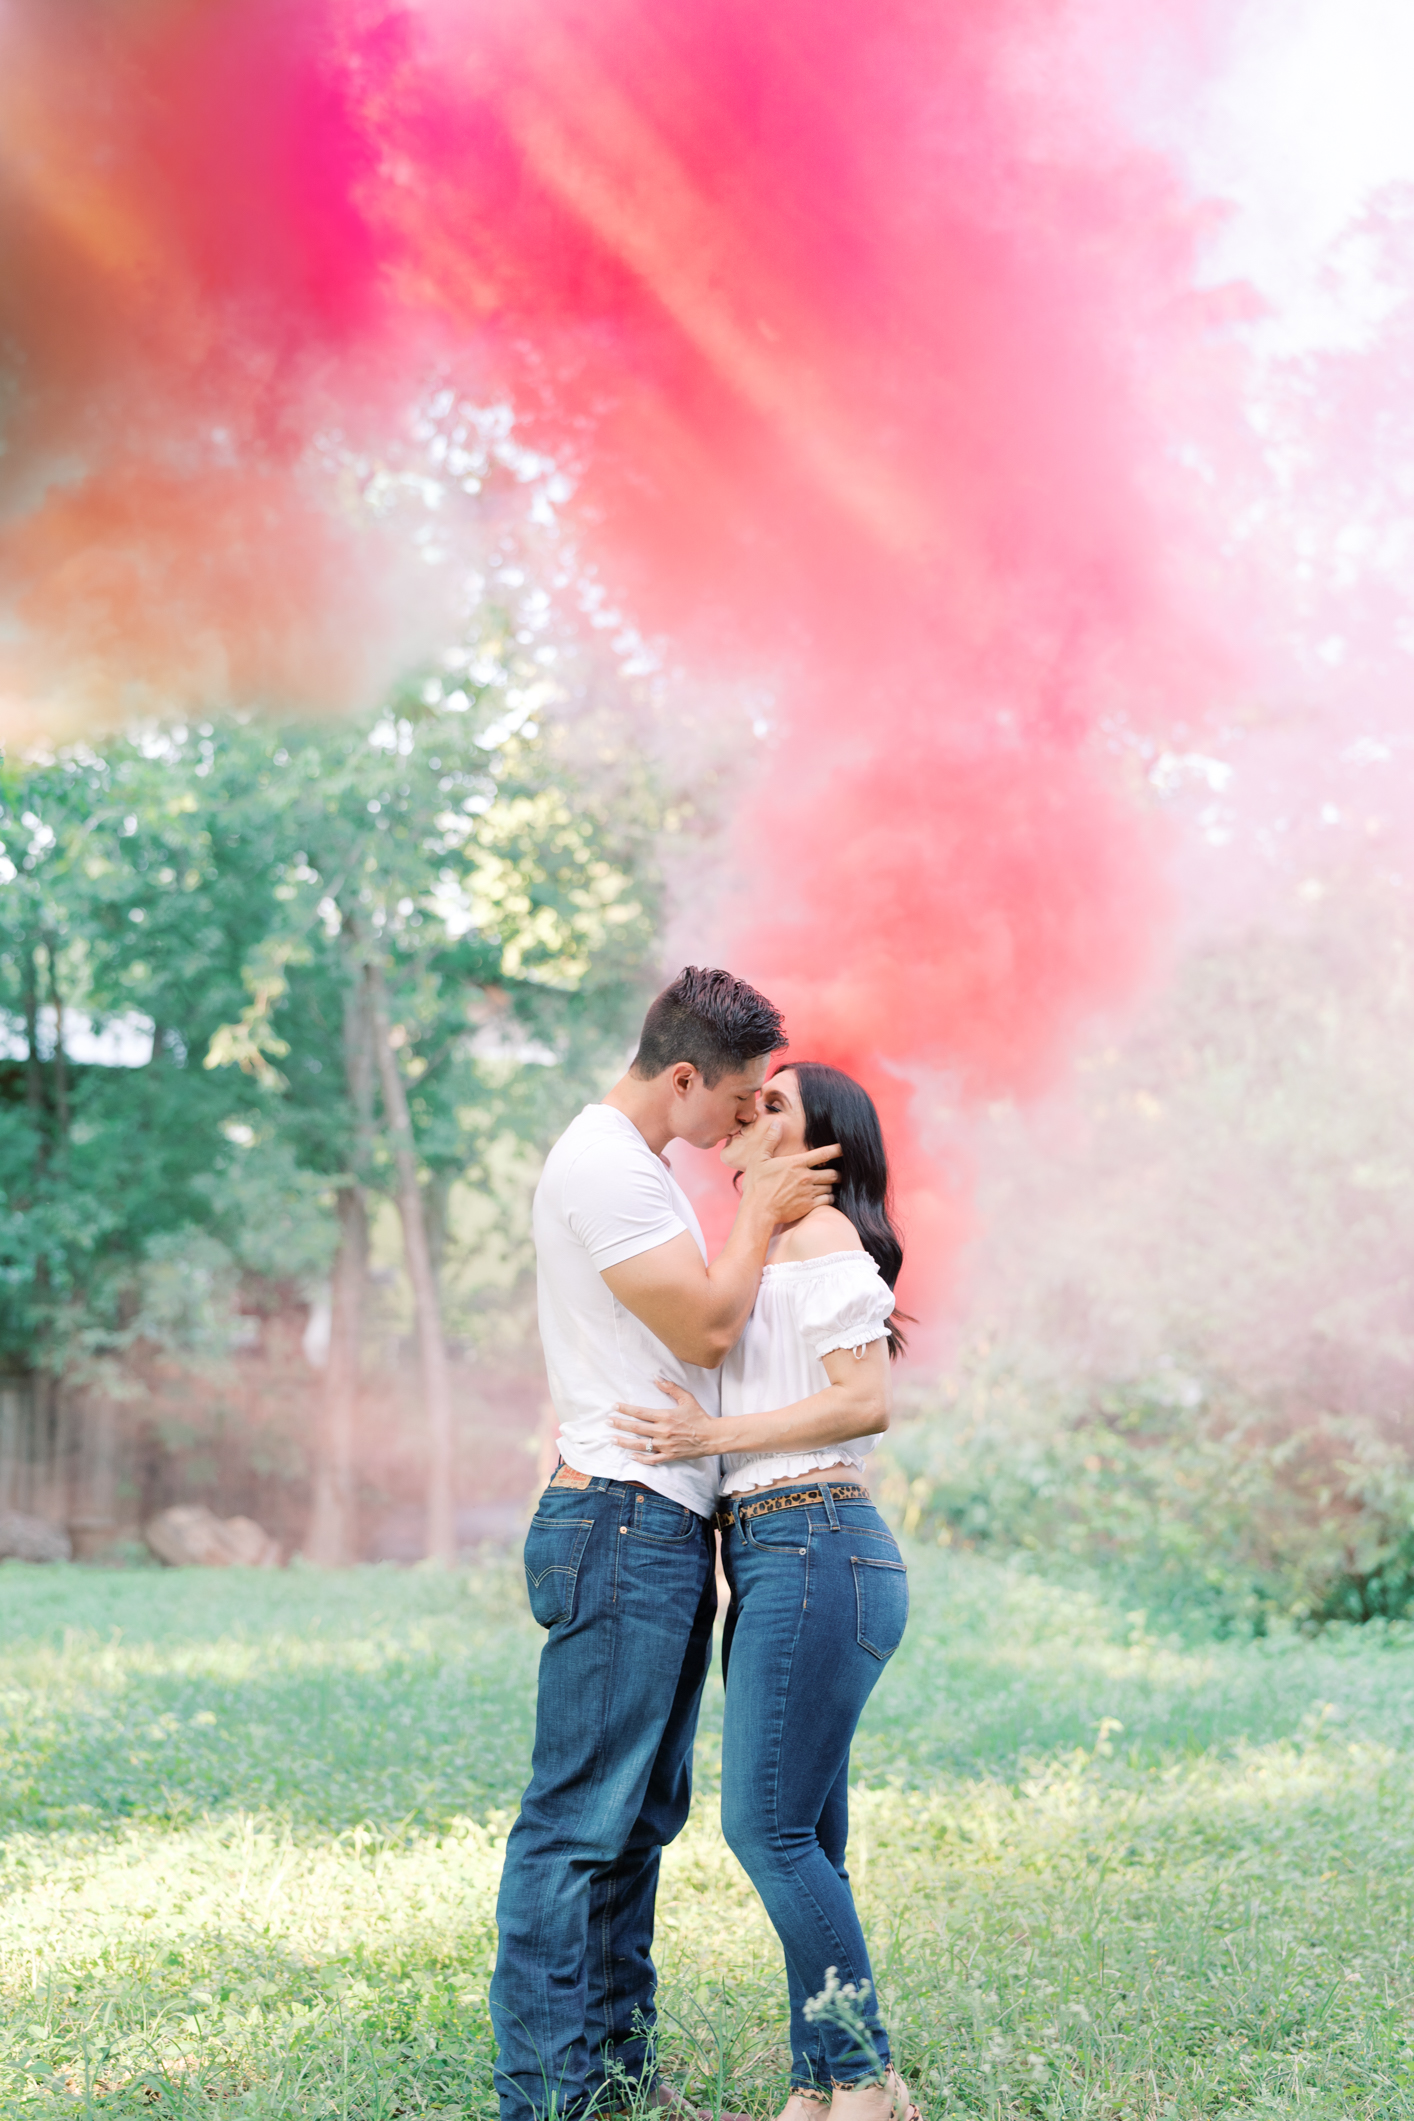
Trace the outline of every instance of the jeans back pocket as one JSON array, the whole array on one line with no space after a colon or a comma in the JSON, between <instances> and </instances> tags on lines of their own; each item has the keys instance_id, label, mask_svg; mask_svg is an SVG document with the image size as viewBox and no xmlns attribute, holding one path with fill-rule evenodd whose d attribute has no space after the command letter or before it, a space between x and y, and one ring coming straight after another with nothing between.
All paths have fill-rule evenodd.
<instances>
[{"instance_id":1,"label":"jeans back pocket","mask_svg":"<svg viewBox=\"0 0 1414 2121\"><path fill-rule=\"evenodd\" d=\"M882 1661L887 1661L897 1648L905 1629L909 1610L907 1571L902 1561L852 1556L857 1612L857 1639L861 1647Z\"/></svg>"},{"instance_id":2,"label":"jeans back pocket","mask_svg":"<svg viewBox=\"0 0 1414 2121\"><path fill-rule=\"evenodd\" d=\"M530 1607L535 1620L546 1629L573 1616L579 1567L594 1523L594 1518L544 1517L537 1514L529 1526L524 1549L524 1563Z\"/></svg>"}]
</instances>

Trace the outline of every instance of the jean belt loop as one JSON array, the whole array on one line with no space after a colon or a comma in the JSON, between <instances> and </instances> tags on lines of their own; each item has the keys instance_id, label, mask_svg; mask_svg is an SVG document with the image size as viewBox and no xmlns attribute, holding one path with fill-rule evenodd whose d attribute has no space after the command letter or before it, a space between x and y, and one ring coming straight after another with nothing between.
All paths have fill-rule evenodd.
<instances>
[{"instance_id":1,"label":"jean belt loop","mask_svg":"<svg viewBox=\"0 0 1414 2121\"><path fill-rule=\"evenodd\" d=\"M822 1478L820 1484L820 1490L824 1500L824 1505L831 1532L837 1532L841 1529L831 1488L827 1481Z\"/></svg>"}]
</instances>

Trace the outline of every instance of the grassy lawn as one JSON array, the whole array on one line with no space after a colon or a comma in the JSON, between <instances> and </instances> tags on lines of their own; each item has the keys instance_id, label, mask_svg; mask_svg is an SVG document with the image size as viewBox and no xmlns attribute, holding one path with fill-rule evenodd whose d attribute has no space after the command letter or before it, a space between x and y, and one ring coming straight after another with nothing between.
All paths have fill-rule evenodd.
<instances>
[{"instance_id":1,"label":"grassy lawn","mask_svg":"<svg viewBox=\"0 0 1414 2121\"><path fill-rule=\"evenodd\" d=\"M116 1573L0 1567L0 2113L326 2115L350 2120L492 2112L486 1993L498 1852L528 1761L537 1643L512 1567L447 1577L373 1569L341 1574ZM1414 2117L1414 1953L1410 1922L1414 1821L1414 1646L1396 1631L1226 1643L1158 1641L1117 1601L974 1560L918 1551L911 1632L876 1694L858 1743L851 1864L897 2044L928 2115ZM769 2115L783 2083L784 1989L773 1939L717 1829L714 1790L721 1694L711 1692L698 1751L699 1806L665 1864L659 1938L667 2059L701 2094Z\"/></svg>"}]
</instances>

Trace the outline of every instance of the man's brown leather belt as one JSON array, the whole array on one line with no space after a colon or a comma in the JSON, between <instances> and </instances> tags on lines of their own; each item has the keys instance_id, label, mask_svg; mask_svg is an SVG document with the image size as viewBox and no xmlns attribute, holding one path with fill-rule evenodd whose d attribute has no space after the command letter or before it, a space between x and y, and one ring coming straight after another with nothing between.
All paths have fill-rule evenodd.
<instances>
[{"instance_id":1,"label":"man's brown leather belt","mask_svg":"<svg viewBox=\"0 0 1414 2121\"><path fill-rule=\"evenodd\" d=\"M739 1516L744 1520L810 1505L822 1506L825 1501L825 1489L819 1485L766 1496L756 1501L741 1502L734 1508L719 1505L714 1518L719 1529L729 1529ZM872 1499L866 1486L855 1483L829 1483L827 1489L835 1505L851 1502L868 1502Z\"/></svg>"}]
</instances>

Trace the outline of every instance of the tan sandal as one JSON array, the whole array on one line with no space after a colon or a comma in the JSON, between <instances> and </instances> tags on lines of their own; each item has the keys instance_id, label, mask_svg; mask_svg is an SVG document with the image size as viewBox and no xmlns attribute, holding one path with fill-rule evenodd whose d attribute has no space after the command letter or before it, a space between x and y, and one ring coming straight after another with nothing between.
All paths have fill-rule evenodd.
<instances>
[{"instance_id":1,"label":"tan sandal","mask_svg":"<svg viewBox=\"0 0 1414 2121\"><path fill-rule=\"evenodd\" d=\"M906 2084L895 2067L891 2064L887 2072L885 2082L891 2086L893 2094L893 2121L922 2121L921 2109L913 2099Z\"/></svg>"}]
</instances>

